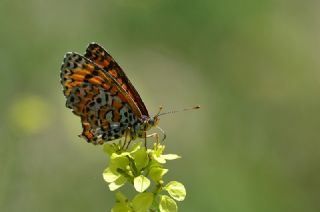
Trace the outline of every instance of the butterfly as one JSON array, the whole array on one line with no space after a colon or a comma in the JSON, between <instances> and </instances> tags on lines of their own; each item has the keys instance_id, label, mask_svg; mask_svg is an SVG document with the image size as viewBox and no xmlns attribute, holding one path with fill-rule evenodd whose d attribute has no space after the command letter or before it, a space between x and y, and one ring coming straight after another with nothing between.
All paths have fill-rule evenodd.
<instances>
[{"instance_id":1,"label":"butterfly","mask_svg":"<svg viewBox=\"0 0 320 212\"><path fill-rule=\"evenodd\" d=\"M89 143L96 144L102 144L105 142L114 140L125 136L125 138L129 137L130 141L139 138L147 138L146 132L159 123L160 110L157 115L150 117L147 109L139 94L130 81L122 69L107 51L97 43L90 43L87 48L83 56L77 53L69 52L65 54L61 68L60 77L63 88L63 92L66 98L66 107L70 108L74 114L80 117L83 130L81 136L85 138Z\"/></svg>"}]
</instances>

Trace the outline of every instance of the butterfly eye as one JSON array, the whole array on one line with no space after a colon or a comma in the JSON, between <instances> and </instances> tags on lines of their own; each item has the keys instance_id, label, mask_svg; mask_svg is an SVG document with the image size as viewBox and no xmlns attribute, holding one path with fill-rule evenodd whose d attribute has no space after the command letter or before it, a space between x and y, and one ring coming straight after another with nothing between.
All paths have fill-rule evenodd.
<instances>
[{"instance_id":1,"label":"butterfly eye","mask_svg":"<svg viewBox=\"0 0 320 212\"><path fill-rule=\"evenodd\" d=\"M150 125L153 125L154 123L154 119L152 118L151 117L148 121L149 126Z\"/></svg>"},{"instance_id":2,"label":"butterfly eye","mask_svg":"<svg viewBox=\"0 0 320 212\"><path fill-rule=\"evenodd\" d=\"M151 126L156 126L158 123L160 119L156 116L157 117L153 117L149 119L148 120L148 124Z\"/></svg>"}]
</instances>

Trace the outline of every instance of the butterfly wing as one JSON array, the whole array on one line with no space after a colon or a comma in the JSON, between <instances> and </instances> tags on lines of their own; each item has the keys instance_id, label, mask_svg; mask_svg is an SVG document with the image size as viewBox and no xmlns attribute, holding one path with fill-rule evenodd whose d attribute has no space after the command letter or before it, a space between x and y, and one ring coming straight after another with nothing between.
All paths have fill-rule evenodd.
<instances>
[{"instance_id":1,"label":"butterfly wing","mask_svg":"<svg viewBox=\"0 0 320 212\"><path fill-rule=\"evenodd\" d=\"M84 57L76 53L66 53L61 69L61 82L63 86L63 92L67 99L66 106L72 109L74 114L80 116L83 128L83 132L82 135L86 137L87 141L96 144L101 144L105 140L112 140L121 137L129 126L132 126L141 119L142 115L140 110L132 98L111 75L103 70L91 61Z\"/></svg>"},{"instance_id":2,"label":"butterfly wing","mask_svg":"<svg viewBox=\"0 0 320 212\"><path fill-rule=\"evenodd\" d=\"M141 111L142 115L149 117L149 115L145 105L140 96L122 69L112 57L104 48L99 45L95 43L91 43L87 48L84 57L88 58L98 65L100 68L104 70L112 76L121 86L134 101L137 105Z\"/></svg>"}]
</instances>

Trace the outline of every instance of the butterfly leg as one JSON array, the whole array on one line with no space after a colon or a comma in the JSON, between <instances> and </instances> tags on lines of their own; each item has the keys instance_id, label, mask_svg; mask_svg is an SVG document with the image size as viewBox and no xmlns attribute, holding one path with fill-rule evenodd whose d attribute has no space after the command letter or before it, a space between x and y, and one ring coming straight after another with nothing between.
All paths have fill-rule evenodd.
<instances>
[{"instance_id":1,"label":"butterfly leg","mask_svg":"<svg viewBox=\"0 0 320 212\"><path fill-rule=\"evenodd\" d=\"M158 133L154 133L147 135L147 134L146 130L144 133L145 133L144 139L145 139L144 143L146 148L147 148L147 138L154 137L156 138L156 144L159 145L159 134Z\"/></svg>"},{"instance_id":2,"label":"butterfly leg","mask_svg":"<svg viewBox=\"0 0 320 212\"><path fill-rule=\"evenodd\" d=\"M125 132L126 139L124 140L126 140L128 136L129 136L129 141L128 141L126 146L125 149L129 149L128 148L132 140L134 140L131 135L131 128L127 128ZM125 141L124 146L126 143L126 141Z\"/></svg>"},{"instance_id":3,"label":"butterfly leg","mask_svg":"<svg viewBox=\"0 0 320 212\"><path fill-rule=\"evenodd\" d=\"M122 146L122 148L123 150L125 146L127 141L128 131L129 130L125 130L124 137L124 142Z\"/></svg>"},{"instance_id":4,"label":"butterfly leg","mask_svg":"<svg viewBox=\"0 0 320 212\"><path fill-rule=\"evenodd\" d=\"M147 134L145 130L144 132L144 143L146 150L147 148Z\"/></svg>"},{"instance_id":5,"label":"butterfly leg","mask_svg":"<svg viewBox=\"0 0 320 212\"><path fill-rule=\"evenodd\" d=\"M127 150L132 140L131 137L126 146L126 148Z\"/></svg>"}]
</instances>

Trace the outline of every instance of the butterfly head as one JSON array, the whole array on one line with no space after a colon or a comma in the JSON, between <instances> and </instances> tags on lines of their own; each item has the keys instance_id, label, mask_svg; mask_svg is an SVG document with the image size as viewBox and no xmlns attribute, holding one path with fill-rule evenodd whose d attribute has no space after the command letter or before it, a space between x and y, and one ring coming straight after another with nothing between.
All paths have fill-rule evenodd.
<instances>
[{"instance_id":1,"label":"butterfly head","mask_svg":"<svg viewBox=\"0 0 320 212\"><path fill-rule=\"evenodd\" d=\"M160 120L159 116L157 115L148 119L148 125L150 125L152 127L157 126Z\"/></svg>"},{"instance_id":2,"label":"butterfly head","mask_svg":"<svg viewBox=\"0 0 320 212\"><path fill-rule=\"evenodd\" d=\"M160 117L159 119L158 115L153 116L155 117L145 117L147 116L143 117L144 122L143 120L144 126L144 130L147 131L152 128L158 125L158 124L160 120Z\"/></svg>"}]
</instances>

